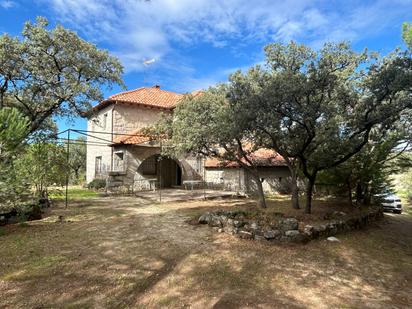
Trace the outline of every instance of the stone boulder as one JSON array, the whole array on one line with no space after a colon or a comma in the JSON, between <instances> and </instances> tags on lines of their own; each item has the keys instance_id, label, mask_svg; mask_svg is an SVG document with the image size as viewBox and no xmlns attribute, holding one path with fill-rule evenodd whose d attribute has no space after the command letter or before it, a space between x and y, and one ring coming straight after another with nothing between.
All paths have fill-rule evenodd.
<instances>
[{"instance_id":1,"label":"stone boulder","mask_svg":"<svg viewBox=\"0 0 412 309\"><path fill-rule=\"evenodd\" d=\"M307 239L304 235L297 230L288 230L287 232L286 230L284 236L281 237L281 241L288 242L298 243L303 242Z\"/></svg>"},{"instance_id":2,"label":"stone boulder","mask_svg":"<svg viewBox=\"0 0 412 309\"><path fill-rule=\"evenodd\" d=\"M254 237L254 235L250 232L244 230L240 230L242 231L239 231L238 236L243 239L253 239Z\"/></svg>"},{"instance_id":3,"label":"stone boulder","mask_svg":"<svg viewBox=\"0 0 412 309\"><path fill-rule=\"evenodd\" d=\"M298 230L299 223L297 219L293 218L288 218L284 219L281 219L278 224L280 229L283 231L296 230Z\"/></svg>"},{"instance_id":4,"label":"stone boulder","mask_svg":"<svg viewBox=\"0 0 412 309\"><path fill-rule=\"evenodd\" d=\"M263 233L264 238L268 240L276 239L280 237L282 233L278 230L274 230L268 229L269 230L265 230Z\"/></svg>"},{"instance_id":5,"label":"stone boulder","mask_svg":"<svg viewBox=\"0 0 412 309\"><path fill-rule=\"evenodd\" d=\"M212 214L208 212L204 214L199 217L198 222L200 224L208 224L211 219L212 215Z\"/></svg>"}]
</instances>

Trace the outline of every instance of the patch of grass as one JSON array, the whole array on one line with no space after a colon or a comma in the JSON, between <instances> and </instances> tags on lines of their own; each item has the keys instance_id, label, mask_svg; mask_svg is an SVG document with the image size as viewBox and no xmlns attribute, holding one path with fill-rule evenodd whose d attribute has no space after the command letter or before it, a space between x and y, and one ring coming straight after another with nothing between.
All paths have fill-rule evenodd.
<instances>
[{"instance_id":1,"label":"patch of grass","mask_svg":"<svg viewBox=\"0 0 412 309\"><path fill-rule=\"evenodd\" d=\"M56 256L50 256L38 257L32 260L25 266L23 270L14 271L6 274L0 278L5 281L26 280L47 273L52 273L52 269L56 267L61 267L66 258L62 256L54 255Z\"/></svg>"},{"instance_id":2,"label":"patch of grass","mask_svg":"<svg viewBox=\"0 0 412 309\"><path fill-rule=\"evenodd\" d=\"M94 191L90 190L86 188L69 188L68 193L68 198L72 200L73 199L85 199L93 197L97 197L98 193ZM63 188L64 189L53 190L49 195L50 198L56 200L64 200L65 198L65 189Z\"/></svg>"},{"instance_id":3,"label":"patch of grass","mask_svg":"<svg viewBox=\"0 0 412 309\"><path fill-rule=\"evenodd\" d=\"M167 296L162 296L158 298L157 303L158 306L163 307L170 308L178 299L178 298L174 296L166 295Z\"/></svg>"},{"instance_id":4,"label":"patch of grass","mask_svg":"<svg viewBox=\"0 0 412 309\"><path fill-rule=\"evenodd\" d=\"M6 235L6 232L4 228L0 227L0 236Z\"/></svg>"}]
</instances>

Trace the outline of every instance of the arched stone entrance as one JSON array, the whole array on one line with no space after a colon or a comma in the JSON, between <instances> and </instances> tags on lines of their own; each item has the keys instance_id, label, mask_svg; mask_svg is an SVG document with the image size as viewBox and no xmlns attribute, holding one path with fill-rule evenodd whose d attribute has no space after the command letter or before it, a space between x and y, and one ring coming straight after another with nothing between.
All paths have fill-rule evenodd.
<instances>
[{"instance_id":1,"label":"arched stone entrance","mask_svg":"<svg viewBox=\"0 0 412 309\"><path fill-rule=\"evenodd\" d=\"M147 181L152 182L156 182L156 186L164 188L178 187L182 185L182 169L177 161L171 158L162 156L156 154L149 157L142 161L137 170L138 178L142 180L146 179Z\"/></svg>"}]
</instances>

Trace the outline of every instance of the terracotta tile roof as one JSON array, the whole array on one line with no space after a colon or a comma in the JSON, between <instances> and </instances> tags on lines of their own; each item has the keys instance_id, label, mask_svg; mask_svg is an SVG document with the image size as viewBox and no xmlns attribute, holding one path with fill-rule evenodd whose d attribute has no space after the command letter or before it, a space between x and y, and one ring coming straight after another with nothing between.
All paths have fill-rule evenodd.
<instances>
[{"instance_id":1,"label":"terracotta tile roof","mask_svg":"<svg viewBox=\"0 0 412 309\"><path fill-rule=\"evenodd\" d=\"M154 138L148 135L142 133L142 129L137 129L133 131L124 135L117 135L114 139L113 143L115 144L119 144L136 145L146 143L150 141L154 140Z\"/></svg>"},{"instance_id":2,"label":"terracotta tile roof","mask_svg":"<svg viewBox=\"0 0 412 309\"><path fill-rule=\"evenodd\" d=\"M250 154L249 159L255 164L260 167L286 166L286 164L283 157L276 153L275 151L263 148L261 148ZM219 168L223 167L230 168L236 168L240 166L240 164L234 161L222 161L215 158L210 158L205 161L205 168ZM241 161L249 165L245 159Z\"/></svg>"},{"instance_id":3,"label":"terracotta tile roof","mask_svg":"<svg viewBox=\"0 0 412 309\"><path fill-rule=\"evenodd\" d=\"M116 102L122 103L131 104L141 105L149 107L154 107L164 109L173 109L177 104L183 97L185 95L177 93L160 89L160 86L156 86L150 87L143 87L128 91L123 92L109 96L109 98L101 102L92 109L98 110Z\"/></svg>"}]
</instances>

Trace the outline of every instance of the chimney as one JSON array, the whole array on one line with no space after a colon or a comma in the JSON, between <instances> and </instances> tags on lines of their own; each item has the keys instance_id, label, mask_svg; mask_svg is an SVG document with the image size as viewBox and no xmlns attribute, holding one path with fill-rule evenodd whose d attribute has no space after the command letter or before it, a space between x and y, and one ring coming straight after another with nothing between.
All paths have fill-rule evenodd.
<instances>
[{"instance_id":1,"label":"chimney","mask_svg":"<svg viewBox=\"0 0 412 309\"><path fill-rule=\"evenodd\" d=\"M157 84L153 86L153 88L160 89L160 85L157 85Z\"/></svg>"}]
</instances>

